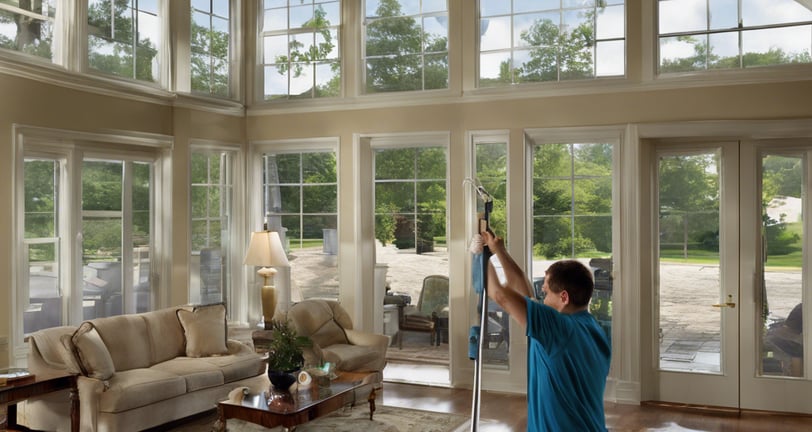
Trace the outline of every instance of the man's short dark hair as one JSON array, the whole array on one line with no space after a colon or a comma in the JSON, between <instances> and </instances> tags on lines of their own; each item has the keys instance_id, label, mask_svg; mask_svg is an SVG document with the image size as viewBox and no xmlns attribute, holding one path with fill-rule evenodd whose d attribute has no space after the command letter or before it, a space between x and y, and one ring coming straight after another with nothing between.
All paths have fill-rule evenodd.
<instances>
[{"instance_id":1,"label":"man's short dark hair","mask_svg":"<svg viewBox=\"0 0 812 432\"><path fill-rule=\"evenodd\" d=\"M546 271L545 279L551 291L558 293L565 290L569 293L570 302L577 306L583 306L588 304L591 298L594 288L594 281L591 271L585 265L578 261L574 260L563 260L553 263Z\"/></svg>"}]
</instances>

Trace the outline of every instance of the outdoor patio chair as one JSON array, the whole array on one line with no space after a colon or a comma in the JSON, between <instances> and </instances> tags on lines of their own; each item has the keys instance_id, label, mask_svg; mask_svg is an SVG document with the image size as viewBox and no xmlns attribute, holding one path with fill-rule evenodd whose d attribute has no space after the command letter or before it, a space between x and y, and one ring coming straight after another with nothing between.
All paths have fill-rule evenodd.
<instances>
[{"instance_id":1,"label":"outdoor patio chair","mask_svg":"<svg viewBox=\"0 0 812 432\"><path fill-rule=\"evenodd\" d=\"M447 322L448 316L449 290L449 280L447 276L441 275L429 275L424 278L416 309L407 311L403 310L399 313L400 320L398 338L398 347L402 350L402 333L406 331L430 333L430 344L439 346L443 336L437 332L441 326L447 332L447 325L441 325L442 319Z\"/></svg>"}]
</instances>

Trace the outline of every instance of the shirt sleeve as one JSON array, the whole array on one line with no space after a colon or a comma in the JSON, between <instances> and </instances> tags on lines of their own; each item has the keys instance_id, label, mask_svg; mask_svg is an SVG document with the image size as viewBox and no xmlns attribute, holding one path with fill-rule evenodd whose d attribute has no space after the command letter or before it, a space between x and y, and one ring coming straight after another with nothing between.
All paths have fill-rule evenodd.
<instances>
[{"instance_id":1,"label":"shirt sleeve","mask_svg":"<svg viewBox=\"0 0 812 432\"><path fill-rule=\"evenodd\" d=\"M537 340L549 355L553 355L564 343L569 338L572 323L567 319L566 315L560 313L554 309L542 303L534 301L526 296L527 320L526 336Z\"/></svg>"}]
</instances>

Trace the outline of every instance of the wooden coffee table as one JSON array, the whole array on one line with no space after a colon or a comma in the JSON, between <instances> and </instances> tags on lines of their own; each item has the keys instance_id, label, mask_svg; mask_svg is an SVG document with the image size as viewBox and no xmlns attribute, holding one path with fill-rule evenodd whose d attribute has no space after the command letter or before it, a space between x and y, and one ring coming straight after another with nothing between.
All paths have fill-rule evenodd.
<instances>
[{"instance_id":1,"label":"wooden coffee table","mask_svg":"<svg viewBox=\"0 0 812 432\"><path fill-rule=\"evenodd\" d=\"M371 420L375 409L376 390L373 381L377 373L340 372L336 379L332 380L329 387L321 388L313 384L310 388L288 393L271 388L259 394L245 396L241 403L223 401L218 404L219 420L213 429L225 432L227 418L239 419L270 428L280 426L292 428L317 418L325 416L343 407L357 403L355 392L367 385L372 386L368 399Z\"/></svg>"},{"instance_id":2,"label":"wooden coffee table","mask_svg":"<svg viewBox=\"0 0 812 432\"><path fill-rule=\"evenodd\" d=\"M70 411L71 431L79 431L79 403L76 376L68 374L52 374L42 373L31 377L7 382L5 386L0 386L0 406L7 404L7 429L12 430L18 430L16 404L31 397L43 395L52 392L66 389L70 390L71 407Z\"/></svg>"}]
</instances>

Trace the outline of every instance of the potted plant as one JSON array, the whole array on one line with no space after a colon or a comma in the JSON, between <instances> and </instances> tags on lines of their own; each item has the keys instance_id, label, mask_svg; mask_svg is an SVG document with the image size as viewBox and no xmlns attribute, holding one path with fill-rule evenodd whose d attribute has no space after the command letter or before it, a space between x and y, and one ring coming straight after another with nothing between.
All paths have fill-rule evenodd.
<instances>
[{"instance_id":1,"label":"potted plant","mask_svg":"<svg viewBox=\"0 0 812 432\"><path fill-rule=\"evenodd\" d=\"M311 346L312 342L307 336L299 336L290 321L273 320L271 326L271 338L268 355L268 375L274 387L280 390L287 390L297 379L295 374L304 364L303 348Z\"/></svg>"}]
</instances>

